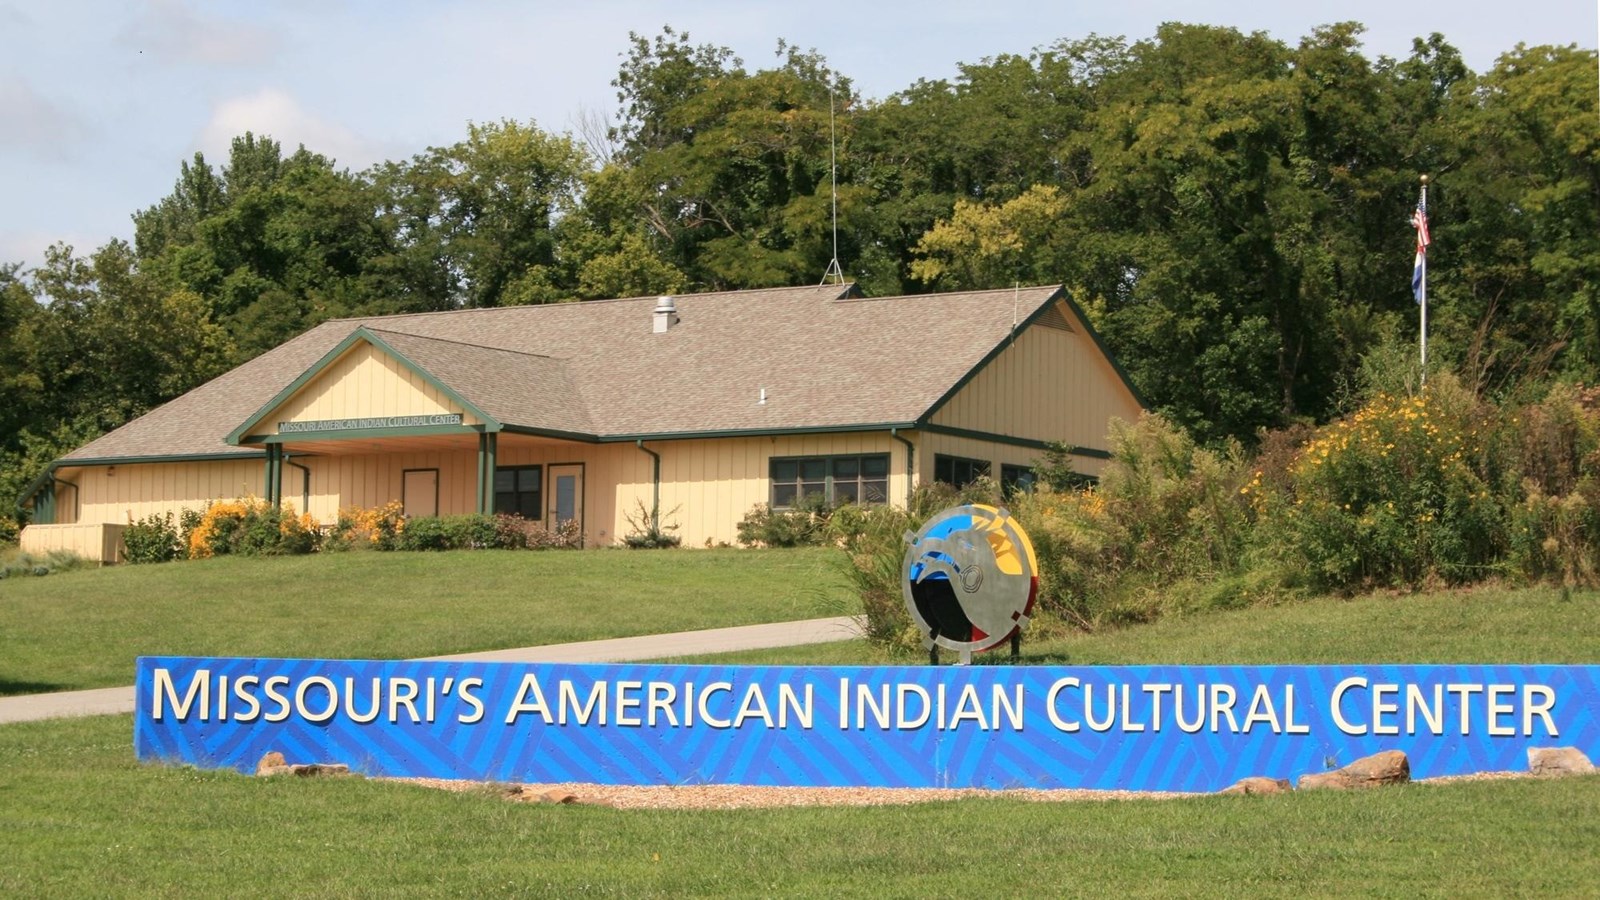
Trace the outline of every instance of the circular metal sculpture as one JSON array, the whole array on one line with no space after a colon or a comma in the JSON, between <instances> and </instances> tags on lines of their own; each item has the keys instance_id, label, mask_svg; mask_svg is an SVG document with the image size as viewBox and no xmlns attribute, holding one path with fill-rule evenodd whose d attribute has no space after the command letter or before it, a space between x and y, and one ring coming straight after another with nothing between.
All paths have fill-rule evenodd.
<instances>
[{"instance_id":1,"label":"circular metal sculpture","mask_svg":"<svg viewBox=\"0 0 1600 900\"><path fill-rule=\"evenodd\" d=\"M973 652L988 650L1005 641L1026 625L1037 593L1037 560L1027 535L1006 510L975 503L945 510L932 517L916 534L906 533L908 548L902 569L902 588L907 610L923 635L925 648L939 646L960 652L965 663Z\"/></svg>"}]
</instances>

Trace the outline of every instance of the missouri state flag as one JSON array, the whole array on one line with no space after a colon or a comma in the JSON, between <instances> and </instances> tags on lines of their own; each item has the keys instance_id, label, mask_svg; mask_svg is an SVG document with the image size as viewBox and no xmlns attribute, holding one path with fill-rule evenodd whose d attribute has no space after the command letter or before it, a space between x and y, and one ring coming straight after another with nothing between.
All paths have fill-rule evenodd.
<instances>
[{"instance_id":1,"label":"missouri state flag","mask_svg":"<svg viewBox=\"0 0 1600 900\"><path fill-rule=\"evenodd\" d=\"M1416 246L1413 275L1411 285L1416 302L1423 303L1426 266L1426 252L1431 241L1429 232L1426 209L1426 187L1421 192L1412 220L1416 230Z\"/></svg>"}]
</instances>

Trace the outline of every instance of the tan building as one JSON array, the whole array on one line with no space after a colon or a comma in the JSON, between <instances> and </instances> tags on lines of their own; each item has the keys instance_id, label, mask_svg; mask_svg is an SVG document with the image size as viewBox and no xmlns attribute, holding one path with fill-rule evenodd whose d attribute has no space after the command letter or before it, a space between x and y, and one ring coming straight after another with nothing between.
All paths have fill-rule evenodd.
<instances>
[{"instance_id":1,"label":"tan building","mask_svg":"<svg viewBox=\"0 0 1600 900\"><path fill-rule=\"evenodd\" d=\"M1059 287L883 298L860 298L849 285L809 287L331 320L67 455L27 495L36 523L99 526L248 495L277 500L328 524L340 509L401 501L410 516L512 511L547 524L576 518L589 546L616 544L643 512L656 507L688 547L735 541L737 523L758 502L783 507L814 491L835 501L902 502L914 485L932 480L966 481L978 473L1024 483L1047 441L1073 445L1085 475L1099 472L1110 418L1136 419L1142 404L1079 311Z\"/></svg>"}]
</instances>

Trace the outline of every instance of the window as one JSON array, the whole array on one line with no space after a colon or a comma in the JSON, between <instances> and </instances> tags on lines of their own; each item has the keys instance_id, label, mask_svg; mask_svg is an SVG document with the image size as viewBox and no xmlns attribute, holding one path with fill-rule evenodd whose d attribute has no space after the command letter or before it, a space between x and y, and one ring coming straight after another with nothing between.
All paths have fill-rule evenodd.
<instances>
[{"instance_id":1,"label":"window","mask_svg":"<svg viewBox=\"0 0 1600 900\"><path fill-rule=\"evenodd\" d=\"M542 518L542 467L538 466L497 468L495 474L494 510L496 514L516 514L527 520L538 520Z\"/></svg>"},{"instance_id":2,"label":"window","mask_svg":"<svg viewBox=\"0 0 1600 900\"><path fill-rule=\"evenodd\" d=\"M982 477L988 476L990 472L990 463L985 460L980 460L935 454L935 481L952 485L958 488L964 487Z\"/></svg>"},{"instance_id":3,"label":"window","mask_svg":"<svg viewBox=\"0 0 1600 900\"><path fill-rule=\"evenodd\" d=\"M793 508L804 498L812 496L820 497L831 505L850 503L884 503L888 496L889 454L869 455L775 458L770 460L771 504L772 508Z\"/></svg>"},{"instance_id":4,"label":"window","mask_svg":"<svg viewBox=\"0 0 1600 900\"><path fill-rule=\"evenodd\" d=\"M1006 464L1002 466L1001 485L1005 496L1010 497L1017 493L1032 493L1036 485L1036 476L1034 471L1031 467L1016 465Z\"/></svg>"}]
</instances>

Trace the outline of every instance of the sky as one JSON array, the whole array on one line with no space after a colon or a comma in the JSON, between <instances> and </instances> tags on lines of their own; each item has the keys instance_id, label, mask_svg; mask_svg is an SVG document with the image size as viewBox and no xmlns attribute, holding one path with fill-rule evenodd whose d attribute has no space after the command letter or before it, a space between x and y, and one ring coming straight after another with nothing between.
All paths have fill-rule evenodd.
<instances>
[{"instance_id":1,"label":"sky","mask_svg":"<svg viewBox=\"0 0 1600 900\"><path fill-rule=\"evenodd\" d=\"M730 47L753 69L770 66L779 40L819 52L867 98L881 99L922 79L954 78L959 64L1097 34L1138 40L1168 21L1229 26L1295 43L1318 25L1351 20L1364 23L1367 57L1407 55L1413 38L1440 31L1480 73L1518 43L1596 46L1598 0L1464 0L1450 5L1364 0L1277 2L1145 0L988 0L960 3L943 0L820 0L783 4L759 0L436 2L409 0L286 0L247 3L192 0L51 0L47 4L0 0L0 263L39 264L45 248L59 240L86 254L114 237L132 239L131 215L169 194L181 163L199 150L213 163L224 162L230 138L247 130L270 135L290 149L301 143L355 171L461 140L469 121L532 120L547 131L573 131L584 116L616 115L614 78L631 31L653 37L666 24L702 43Z\"/></svg>"}]
</instances>

